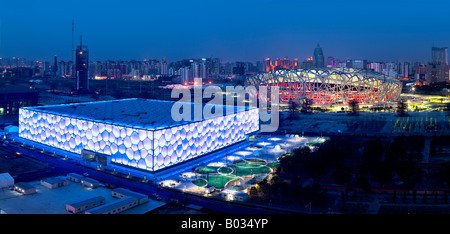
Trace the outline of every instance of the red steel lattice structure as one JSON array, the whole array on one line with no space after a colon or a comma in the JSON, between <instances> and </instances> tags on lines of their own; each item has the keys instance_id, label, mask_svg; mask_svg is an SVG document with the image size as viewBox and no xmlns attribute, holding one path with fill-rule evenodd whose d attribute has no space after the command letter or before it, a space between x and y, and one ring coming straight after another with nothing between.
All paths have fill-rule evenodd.
<instances>
[{"instance_id":1,"label":"red steel lattice structure","mask_svg":"<svg viewBox=\"0 0 450 234\"><path fill-rule=\"evenodd\" d=\"M402 88L401 82L395 78L369 70L346 68L322 68L318 69L306 69L280 70L258 74L250 78L246 81L246 85L261 86L278 86L280 91L280 103L288 103L292 101L300 104L304 99L311 99L314 105L328 106L333 105L347 105L352 100L356 100L361 104L372 105L378 103L394 102L399 99Z\"/></svg>"}]
</instances>

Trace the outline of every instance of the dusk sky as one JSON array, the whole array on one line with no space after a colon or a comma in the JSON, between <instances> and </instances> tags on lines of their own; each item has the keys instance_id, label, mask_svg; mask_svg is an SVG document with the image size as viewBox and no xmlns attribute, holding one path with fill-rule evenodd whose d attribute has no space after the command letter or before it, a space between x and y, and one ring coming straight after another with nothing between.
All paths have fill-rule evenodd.
<instances>
[{"instance_id":1,"label":"dusk sky","mask_svg":"<svg viewBox=\"0 0 450 234\"><path fill-rule=\"evenodd\" d=\"M253 61L286 56L303 60L312 55L316 45L320 44L323 49L325 57L332 56L342 59L351 58L360 58L375 61L429 61L431 57L431 46L446 47L450 46L450 1L445 0L345 1L271 1L267 0L249 1L230 0L226 1L199 0L187 1L121 1L113 0L97 1L24 0L20 1L2 1L0 19L0 57L24 57L28 59L49 60L56 54L59 60L70 60L72 39L71 24L75 19L75 44L79 44L80 33L83 37L83 44L88 45L90 52L90 60L123 60L152 58L159 59L166 57L171 61L187 58L218 57L226 61Z\"/></svg>"}]
</instances>

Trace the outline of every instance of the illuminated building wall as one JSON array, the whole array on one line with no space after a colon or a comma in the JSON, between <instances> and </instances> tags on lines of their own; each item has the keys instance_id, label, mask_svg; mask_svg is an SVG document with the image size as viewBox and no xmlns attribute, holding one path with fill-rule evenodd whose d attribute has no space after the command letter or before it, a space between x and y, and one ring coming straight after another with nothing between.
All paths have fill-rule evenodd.
<instances>
[{"instance_id":1,"label":"illuminated building wall","mask_svg":"<svg viewBox=\"0 0 450 234\"><path fill-rule=\"evenodd\" d=\"M19 115L19 136L26 139L71 152L80 153L82 149L89 150L109 155L113 163L151 171L157 171L200 156L246 139L246 135L259 130L259 116L258 109L252 109L198 121L176 126L159 129L149 129L133 127L99 121L86 120L81 118L60 114L51 113L33 108L21 108Z\"/></svg>"},{"instance_id":2,"label":"illuminated building wall","mask_svg":"<svg viewBox=\"0 0 450 234\"><path fill-rule=\"evenodd\" d=\"M272 65L271 59L270 58L266 58L266 70L265 68L266 72L272 71L273 70Z\"/></svg>"}]
</instances>

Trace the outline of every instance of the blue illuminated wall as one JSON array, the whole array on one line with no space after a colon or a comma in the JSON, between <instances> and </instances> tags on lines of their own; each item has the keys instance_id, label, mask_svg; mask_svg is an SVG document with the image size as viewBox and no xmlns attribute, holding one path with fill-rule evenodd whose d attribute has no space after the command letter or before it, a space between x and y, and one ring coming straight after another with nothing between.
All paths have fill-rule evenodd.
<instances>
[{"instance_id":1,"label":"blue illuminated wall","mask_svg":"<svg viewBox=\"0 0 450 234\"><path fill-rule=\"evenodd\" d=\"M19 112L19 137L31 140L61 149L76 153L81 153L82 148L112 156L110 161L120 164L151 171L156 171L211 152L245 139L248 134L259 130L259 116L258 109L253 109L182 125L163 129L153 130L123 126L89 120L82 119L34 110L33 108L21 108Z\"/></svg>"}]
</instances>

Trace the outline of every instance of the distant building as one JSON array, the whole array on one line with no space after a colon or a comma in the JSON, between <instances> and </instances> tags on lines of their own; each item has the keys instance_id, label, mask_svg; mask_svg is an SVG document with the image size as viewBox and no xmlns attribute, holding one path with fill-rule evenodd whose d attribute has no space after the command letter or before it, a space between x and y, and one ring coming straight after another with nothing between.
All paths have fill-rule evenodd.
<instances>
[{"instance_id":1,"label":"distant building","mask_svg":"<svg viewBox=\"0 0 450 234\"><path fill-rule=\"evenodd\" d=\"M35 72L34 69L26 67L16 67L14 68L7 68L3 74L3 78L14 79L27 78L31 78L33 77Z\"/></svg>"},{"instance_id":2,"label":"distant building","mask_svg":"<svg viewBox=\"0 0 450 234\"><path fill-rule=\"evenodd\" d=\"M345 63L346 64L346 68L353 68L353 61L351 59L347 59Z\"/></svg>"},{"instance_id":3,"label":"distant building","mask_svg":"<svg viewBox=\"0 0 450 234\"><path fill-rule=\"evenodd\" d=\"M245 75L246 70L245 69L245 64L242 62L236 62L236 64L233 68L233 74L237 75L241 75L241 76Z\"/></svg>"},{"instance_id":4,"label":"distant building","mask_svg":"<svg viewBox=\"0 0 450 234\"><path fill-rule=\"evenodd\" d=\"M330 68L336 67L335 58L333 56L329 56L327 59L327 67L332 67Z\"/></svg>"},{"instance_id":5,"label":"distant building","mask_svg":"<svg viewBox=\"0 0 450 234\"><path fill-rule=\"evenodd\" d=\"M415 75L415 79L417 82L421 82L422 83L426 82L426 65L424 64L420 64L416 66Z\"/></svg>"},{"instance_id":6,"label":"distant building","mask_svg":"<svg viewBox=\"0 0 450 234\"><path fill-rule=\"evenodd\" d=\"M288 57L285 57L283 61L283 68L286 69L290 69L290 61Z\"/></svg>"},{"instance_id":7,"label":"distant building","mask_svg":"<svg viewBox=\"0 0 450 234\"><path fill-rule=\"evenodd\" d=\"M281 69L283 65L283 63L282 59L278 58L275 60L275 68L273 69L277 70Z\"/></svg>"},{"instance_id":8,"label":"distant building","mask_svg":"<svg viewBox=\"0 0 450 234\"><path fill-rule=\"evenodd\" d=\"M313 62L313 67L316 68L321 68L325 67L323 51L319 44L318 44L314 51Z\"/></svg>"},{"instance_id":9,"label":"distant building","mask_svg":"<svg viewBox=\"0 0 450 234\"><path fill-rule=\"evenodd\" d=\"M410 68L409 70L410 64L407 62L401 62L399 65L399 74L404 78L408 78L409 76L409 72Z\"/></svg>"},{"instance_id":10,"label":"distant building","mask_svg":"<svg viewBox=\"0 0 450 234\"><path fill-rule=\"evenodd\" d=\"M54 63L52 67L53 75L55 77L59 76L58 75L58 68L57 57L55 54L54 59Z\"/></svg>"},{"instance_id":11,"label":"distant building","mask_svg":"<svg viewBox=\"0 0 450 234\"><path fill-rule=\"evenodd\" d=\"M446 47L440 48L436 47L432 47L432 62L426 65L426 83L429 84L443 82L449 82L450 80L449 74L448 57L448 48Z\"/></svg>"},{"instance_id":12,"label":"distant building","mask_svg":"<svg viewBox=\"0 0 450 234\"><path fill-rule=\"evenodd\" d=\"M192 81L193 81L192 74L192 73L189 67L183 67L178 70L178 74L180 78L180 83L185 84L183 83L188 83Z\"/></svg>"},{"instance_id":13,"label":"distant building","mask_svg":"<svg viewBox=\"0 0 450 234\"><path fill-rule=\"evenodd\" d=\"M20 85L14 86L9 86L0 87L0 118L17 118L19 112L19 108L23 107L34 106L38 105L38 99L39 95L38 91L27 88L29 87L18 86Z\"/></svg>"},{"instance_id":14,"label":"distant building","mask_svg":"<svg viewBox=\"0 0 450 234\"><path fill-rule=\"evenodd\" d=\"M381 73L383 69L383 64L378 62L373 62L369 64L370 69L376 72Z\"/></svg>"},{"instance_id":15,"label":"distant building","mask_svg":"<svg viewBox=\"0 0 450 234\"><path fill-rule=\"evenodd\" d=\"M444 82L449 82L449 66L445 64L436 64L432 63L427 65L426 70L426 83L428 84Z\"/></svg>"},{"instance_id":16,"label":"distant building","mask_svg":"<svg viewBox=\"0 0 450 234\"><path fill-rule=\"evenodd\" d=\"M298 58L294 58L294 60L293 64L292 69L298 69L299 67Z\"/></svg>"},{"instance_id":17,"label":"distant building","mask_svg":"<svg viewBox=\"0 0 450 234\"><path fill-rule=\"evenodd\" d=\"M352 61L352 68L357 69L367 69L367 60L357 59L356 59Z\"/></svg>"},{"instance_id":18,"label":"distant building","mask_svg":"<svg viewBox=\"0 0 450 234\"><path fill-rule=\"evenodd\" d=\"M308 59L302 62L302 64L301 68L304 69L311 69L313 66L313 61L312 57L309 57Z\"/></svg>"},{"instance_id":19,"label":"distant building","mask_svg":"<svg viewBox=\"0 0 450 234\"><path fill-rule=\"evenodd\" d=\"M79 92L84 92L88 90L89 90L89 51L87 46L83 46L81 40L80 41L80 45L77 47L76 52L76 90Z\"/></svg>"},{"instance_id":20,"label":"distant building","mask_svg":"<svg viewBox=\"0 0 450 234\"><path fill-rule=\"evenodd\" d=\"M58 67L59 72L59 76L64 77L71 77L72 75L73 70L72 61L64 62L66 61L59 61L61 62L58 62L59 69Z\"/></svg>"},{"instance_id":21,"label":"distant building","mask_svg":"<svg viewBox=\"0 0 450 234\"><path fill-rule=\"evenodd\" d=\"M160 64L160 74L163 75L167 75L168 73L168 64L164 62Z\"/></svg>"},{"instance_id":22,"label":"distant building","mask_svg":"<svg viewBox=\"0 0 450 234\"><path fill-rule=\"evenodd\" d=\"M273 71L272 62L270 58L266 58L265 71L268 72Z\"/></svg>"},{"instance_id":23,"label":"distant building","mask_svg":"<svg viewBox=\"0 0 450 234\"><path fill-rule=\"evenodd\" d=\"M432 47L432 64L443 64L448 65L448 47L439 48L437 47Z\"/></svg>"}]
</instances>

